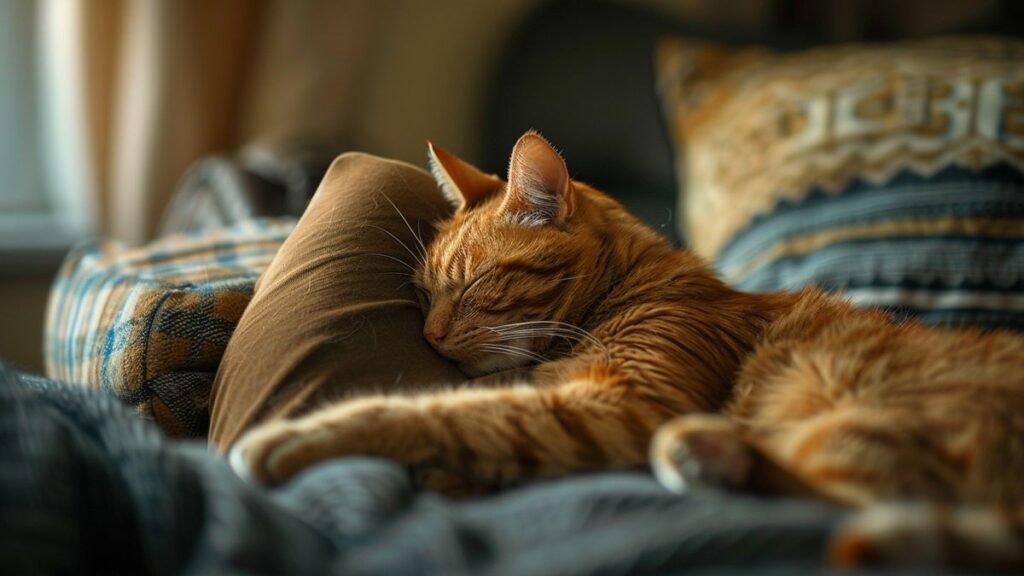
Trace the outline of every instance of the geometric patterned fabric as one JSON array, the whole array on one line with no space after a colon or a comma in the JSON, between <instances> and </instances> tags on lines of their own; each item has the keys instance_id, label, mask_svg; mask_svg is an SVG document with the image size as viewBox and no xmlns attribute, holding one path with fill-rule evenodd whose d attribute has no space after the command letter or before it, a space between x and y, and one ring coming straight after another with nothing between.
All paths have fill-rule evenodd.
<instances>
[{"instance_id":1,"label":"geometric patterned fabric","mask_svg":"<svg viewBox=\"0 0 1024 576\"><path fill-rule=\"evenodd\" d=\"M978 325L1024 329L1024 41L968 36L891 44L839 46L789 54L730 49L672 38L659 46L659 78L682 181L680 200L684 235L690 247L712 260L725 280L744 290L765 291L813 286L843 291L860 305L884 307L935 325Z\"/></svg>"},{"instance_id":2,"label":"geometric patterned fabric","mask_svg":"<svg viewBox=\"0 0 1024 576\"><path fill-rule=\"evenodd\" d=\"M254 284L294 225L294 219L264 219L243 222L228 228L167 236L143 247L129 248L113 241L92 241L79 245L68 254L51 290L47 313L44 352L48 377L110 391L144 416L155 421L168 435L180 437L205 437L208 428L210 387L227 343L253 293Z\"/></svg>"}]
</instances>

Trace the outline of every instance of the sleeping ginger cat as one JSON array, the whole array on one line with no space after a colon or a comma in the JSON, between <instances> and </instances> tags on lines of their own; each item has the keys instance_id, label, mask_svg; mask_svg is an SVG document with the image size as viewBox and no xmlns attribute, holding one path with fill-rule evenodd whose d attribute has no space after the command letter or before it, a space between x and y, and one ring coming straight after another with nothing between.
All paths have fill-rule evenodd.
<instances>
[{"instance_id":1,"label":"sleeping ginger cat","mask_svg":"<svg viewBox=\"0 0 1024 576\"><path fill-rule=\"evenodd\" d=\"M863 509L834 536L830 555L836 563L921 562L1024 568L1024 337L1007 333L934 329L911 323L896 323L883 312L856 309L843 299L812 290L795 293L747 294L728 288L697 255L674 249L607 196L569 177L563 158L540 136L530 131L519 140L512 153L507 184L432 145L430 164L441 189L458 208L452 218L442 223L415 277L427 311L424 335L437 350L474 376L533 365L528 374L505 386L471 386L415 396L375 396L338 403L297 420L271 422L245 435L232 450L233 466L254 481L274 485L327 458L361 454L391 458L410 467L425 486L439 490L479 490L576 471L636 467L652 458L657 477L677 491L696 483L713 483L756 492L812 497ZM904 504L869 505L896 499Z\"/></svg>"}]
</instances>

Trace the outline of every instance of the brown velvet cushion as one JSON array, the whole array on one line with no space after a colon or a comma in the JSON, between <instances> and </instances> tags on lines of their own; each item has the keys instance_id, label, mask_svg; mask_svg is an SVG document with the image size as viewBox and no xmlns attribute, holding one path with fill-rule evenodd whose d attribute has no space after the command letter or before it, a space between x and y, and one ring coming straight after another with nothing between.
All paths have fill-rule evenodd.
<instances>
[{"instance_id":1,"label":"brown velvet cushion","mask_svg":"<svg viewBox=\"0 0 1024 576\"><path fill-rule=\"evenodd\" d=\"M416 263L400 242L415 252L421 249L411 230L421 233L424 244L429 241L432 223L445 216L449 208L428 173L409 164L350 152L335 159L302 218L257 283L255 293L227 347L213 386L209 442L223 451L245 430L266 419L302 414L325 403L360 392L411 389L461 381L465 378L455 367L434 352L422 337L422 315L410 281L410 267ZM397 210L409 221L407 226Z\"/></svg>"}]
</instances>

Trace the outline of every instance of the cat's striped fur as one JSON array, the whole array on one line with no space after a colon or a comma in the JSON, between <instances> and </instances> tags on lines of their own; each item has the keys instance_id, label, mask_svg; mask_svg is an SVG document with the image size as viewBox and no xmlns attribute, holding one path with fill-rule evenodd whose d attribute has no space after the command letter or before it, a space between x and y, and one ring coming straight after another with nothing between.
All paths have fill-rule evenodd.
<instances>
[{"instance_id":1,"label":"cat's striped fur","mask_svg":"<svg viewBox=\"0 0 1024 576\"><path fill-rule=\"evenodd\" d=\"M524 134L513 151L508 182L484 173L438 148L431 147L432 168L441 188L459 209L440 228L416 276L427 312L424 337L471 375L524 367L528 373L503 386L474 386L414 396L375 396L332 405L296 421L270 423L245 436L233 451L236 467L262 483L278 483L324 458L354 454L384 455L408 465L428 487L449 492L476 491L574 471L644 466L650 454L657 475L667 486L682 489L695 482L714 482L748 490L822 498L846 506L864 507L835 536L831 555L838 564L919 561L1024 568L1024 338L1013 334L929 329L913 323L896 323L883 312L857 310L842 299L811 290L798 293L746 294L725 286L696 255L674 249L609 197L569 177L563 160L539 134Z\"/></svg>"}]
</instances>

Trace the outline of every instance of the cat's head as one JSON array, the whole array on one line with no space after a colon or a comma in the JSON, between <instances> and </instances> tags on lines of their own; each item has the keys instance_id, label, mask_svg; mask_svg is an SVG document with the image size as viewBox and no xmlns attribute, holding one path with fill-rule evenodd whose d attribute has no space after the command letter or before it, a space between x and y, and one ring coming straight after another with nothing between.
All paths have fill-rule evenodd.
<instances>
[{"instance_id":1,"label":"cat's head","mask_svg":"<svg viewBox=\"0 0 1024 576\"><path fill-rule=\"evenodd\" d=\"M478 169L438 147L429 145L430 166L441 190L455 207L454 216L440 224L415 277L425 310L424 336L439 353L458 362L464 371L475 376L541 361L554 342L582 338L569 324L578 322L602 286L603 219L594 202L612 202L584 184L571 181L565 162L555 149L536 132L528 132L518 140L511 155L507 181Z\"/></svg>"}]
</instances>

